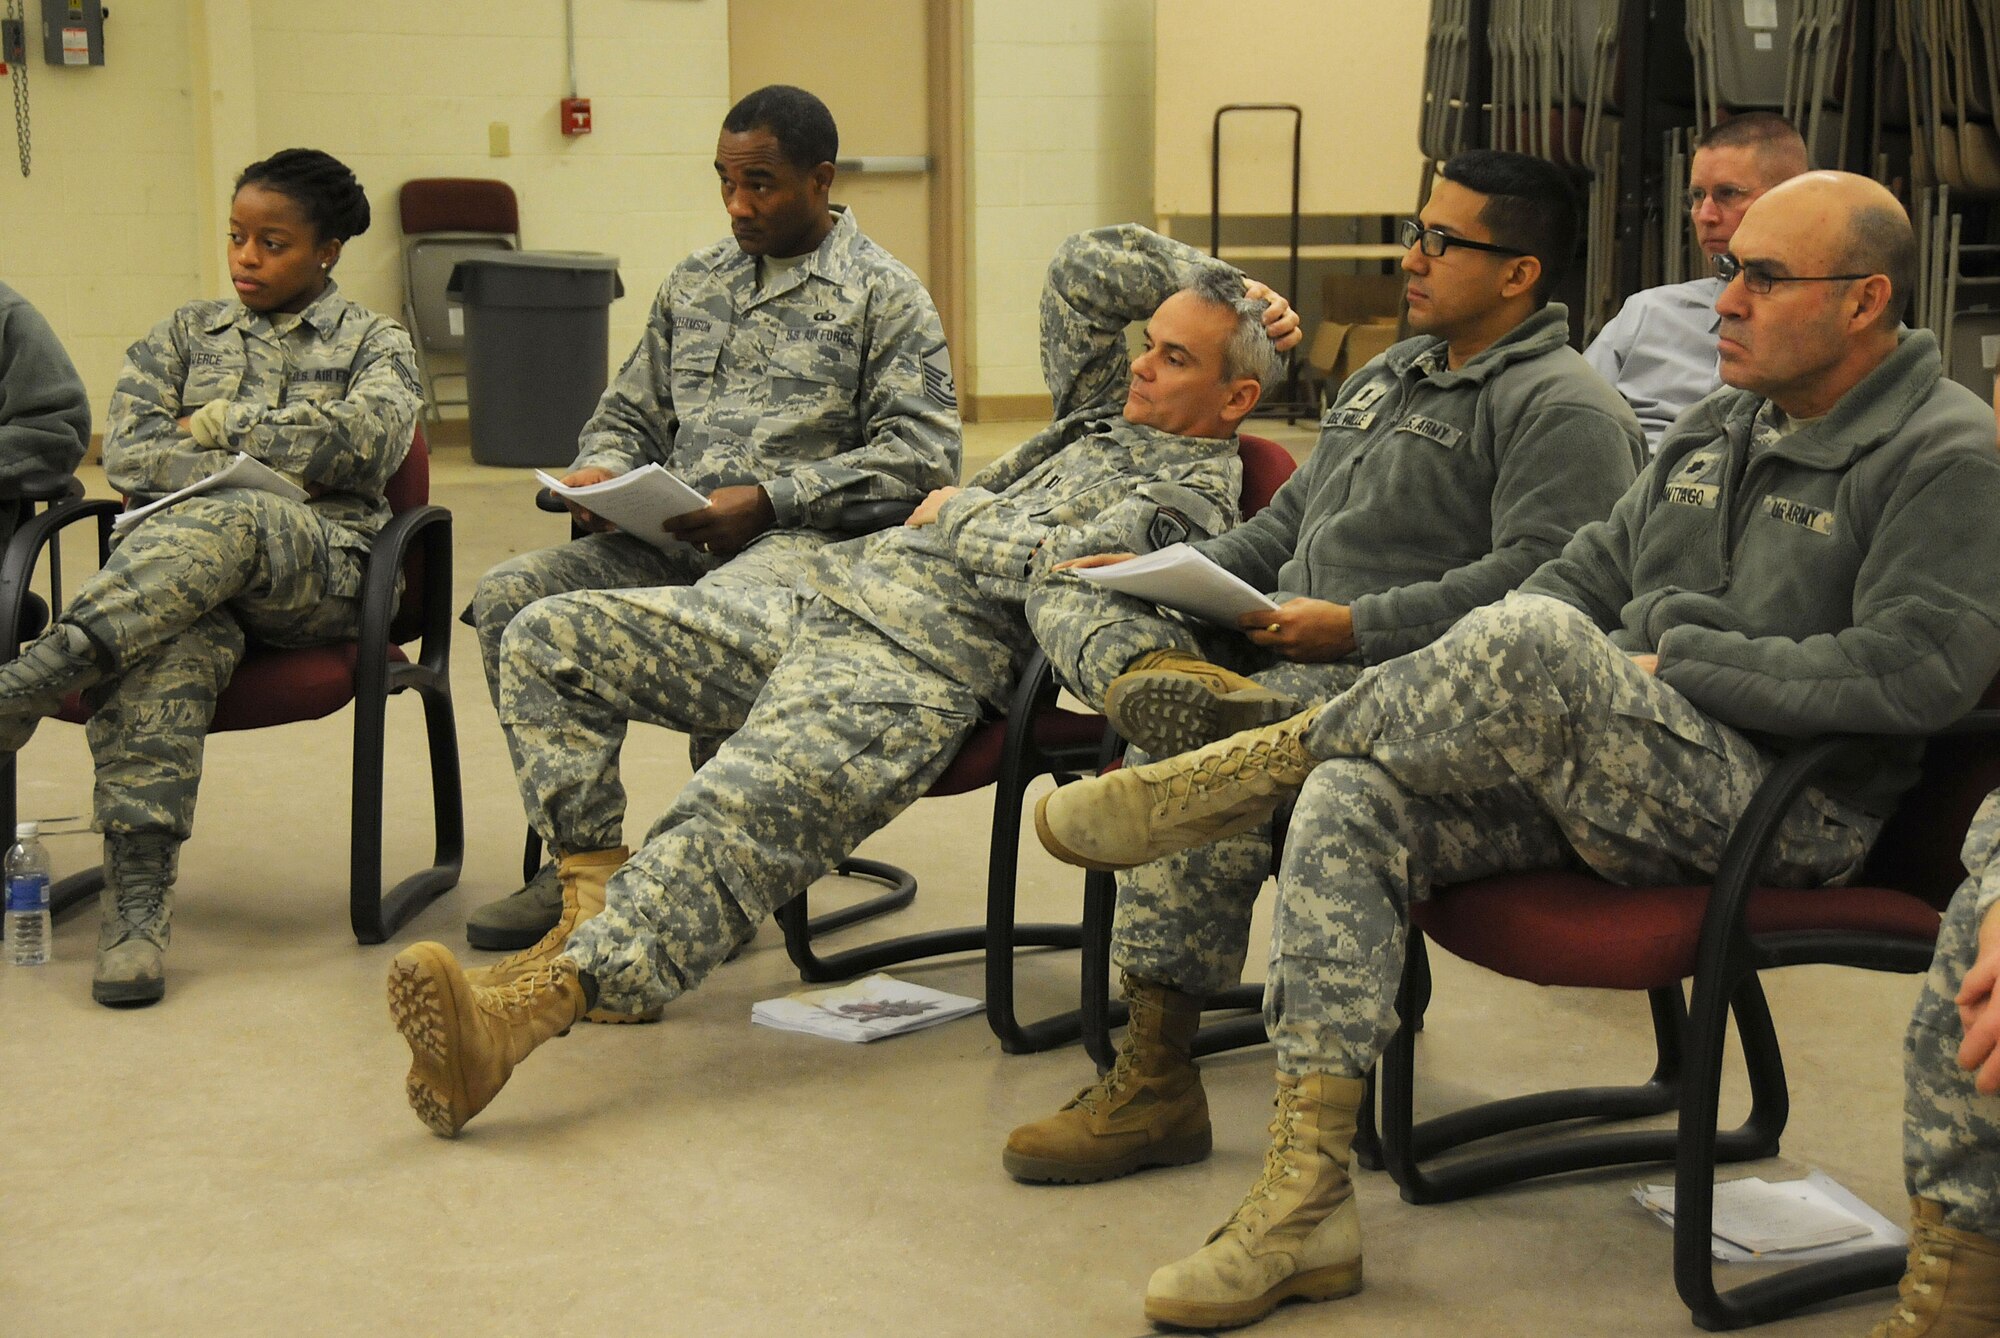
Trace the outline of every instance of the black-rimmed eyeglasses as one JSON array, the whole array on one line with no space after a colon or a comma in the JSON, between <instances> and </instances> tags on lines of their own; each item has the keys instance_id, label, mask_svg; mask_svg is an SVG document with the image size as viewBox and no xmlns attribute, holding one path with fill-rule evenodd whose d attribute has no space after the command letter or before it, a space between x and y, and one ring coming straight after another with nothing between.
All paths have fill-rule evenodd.
<instances>
[{"instance_id":1,"label":"black-rimmed eyeglasses","mask_svg":"<svg viewBox=\"0 0 2000 1338\"><path fill-rule=\"evenodd\" d=\"M1406 220L1401 224L1400 241L1405 248L1419 246L1424 255L1431 258L1441 258L1448 248L1454 247L1511 256L1524 256L1530 253L1515 248L1463 238L1434 228L1425 228L1417 220Z\"/></svg>"},{"instance_id":2,"label":"black-rimmed eyeglasses","mask_svg":"<svg viewBox=\"0 0 2000 1338\"><path fill-rule=\"evenodd\" d=\"M1780 283L1854 281L1873 277L1872 273L1853 273L1813 276L1795 276L1774 274L1761 262L1742 262L1732 254L1725 253L1715 258L1715 272L1727 285L1740 275L1747 290L1753 294L1766 295L1772 292L1775 285Z\"/></svg>"}]
</instances>

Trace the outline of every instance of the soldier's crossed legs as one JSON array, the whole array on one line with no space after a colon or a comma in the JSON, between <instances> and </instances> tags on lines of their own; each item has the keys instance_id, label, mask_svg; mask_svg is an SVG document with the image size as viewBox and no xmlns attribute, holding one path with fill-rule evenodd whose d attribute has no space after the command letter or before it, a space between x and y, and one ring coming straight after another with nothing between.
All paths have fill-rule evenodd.
<instances>
[{"instance_id":1,"label":"soldier's crossed legs","mask_svg":"<svg viewBox=\"0 0 2000 1338\"><path fill-rule=\"evenodd\" d=\"M358 631L362 554L335 543L341 535L307 506L265 492L229 489L190 498L139 523L116 547L102 570L82 584L61 618L82 628L111 659L110 675L89 694L96 710L86 730L96 764L95 800L97 824L107 833L164 832L185 840L191 830L205 737L220 693L244 655L246 636L273 646L303 646L350 638Z\"/></svg>"},{"instance_id":2,"label":"soldier's crossed legs","mask_svg":"<svg viewBox=\"0 0 2000 1338\"><path fill-rule=\"evenodd\" d=\"M1510 870L1556 866L1572 854L1612 881L1635 884L1696 881L1713 874L1729 834L1772 761L1740 734L1712 720L1635 664L1577 610L1548 597L1517 594L1469 615L1432 646L1371 670L1312 721L1305 749L1321 759L1298 796L1282 865L1265 1014L1284 1072L1364 1075L1386 1044L1406 945L1408 907L1435 886ZM1782 829L1770 882L1797 887L1839 881L1857 868L1880 823L1815 790L1804 798Z\"/></svg>"}]
</instances>

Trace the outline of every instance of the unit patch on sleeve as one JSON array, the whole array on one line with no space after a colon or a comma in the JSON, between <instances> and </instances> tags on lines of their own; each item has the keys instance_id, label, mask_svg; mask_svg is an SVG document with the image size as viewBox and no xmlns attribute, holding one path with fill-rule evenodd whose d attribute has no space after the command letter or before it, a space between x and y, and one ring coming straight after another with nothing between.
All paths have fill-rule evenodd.
<instances>
[{"instance_id":1,"label":"unit patch on sleeve","mask_svg":"<svg viewBox=\"0 0 2000 1338\"><path fill-rule=\"evenodd\" d=\"M1176 543L1187 542L1193 528L1187 517L1174 508L1161 506L1156 509L1147 531L1148 544L1156 551Z\"/></svg>"}]
</instances>

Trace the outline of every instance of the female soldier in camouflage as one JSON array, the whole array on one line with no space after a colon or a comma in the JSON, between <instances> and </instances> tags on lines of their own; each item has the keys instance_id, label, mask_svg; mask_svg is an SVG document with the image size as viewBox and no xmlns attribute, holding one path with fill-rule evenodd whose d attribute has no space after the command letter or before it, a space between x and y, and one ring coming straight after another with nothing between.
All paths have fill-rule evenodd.
<instances>
[{"instance_id":1,"label":"female soldier in camouflage","mask_svg":"<svg viewBox=\"0 0 2000 1338\"><path fill-rule=\"evenodd\" d=\"M344 243L370 224L367 199L349 169L323 152L292 148L247 168L237 181L228 224L228 264L237 300L191 301L130 348L110 406L103 459L110 484L136 501L171 493L248 454L304 486L306 502L248 489L220 488L181 501L135 525L47 631L0 671L0 749L17 750L67 694L82 689L94 709L87 731L95 762L95 822L105 834L105 884L93 998L108 1005L152 1003L165 993L162 966L179 845L190 834L205 731L249 639L278 647L324 643L356 634L365 554L389 515L383 487L405 457L421 402L411 343L401 327L342 298L330 276Z\"/></svg>"}]
</instances>

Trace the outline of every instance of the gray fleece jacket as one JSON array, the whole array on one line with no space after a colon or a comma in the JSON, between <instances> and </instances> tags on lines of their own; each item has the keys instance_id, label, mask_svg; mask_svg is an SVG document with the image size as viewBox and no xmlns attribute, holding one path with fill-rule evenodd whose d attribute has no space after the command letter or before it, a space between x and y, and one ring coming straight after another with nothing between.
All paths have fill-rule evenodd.
<instances>
[{"instance_id":1,"label":"gray fleece jacket","mask_svg":"<svg viewBox=\"0 0 2000 1338\"><path fill-rule=\"evenodd\" d=\"M1603 523L1587 526L1522 588L1562 599L1589 614L1628 653L1658 653L1659 677L1711 716L1782 752L1792 741L1834 732L1882 735L1872 762L1828 788L1880 815L1913 780L1921 735L1942 728L1969 709L2000 668L2000 454L1994 449L1992 412L1970 391L1942 377L1936 342L1927 331L1904 331L1897 349L1823 417L1786 435L1776 406L1748 392L1723 390L1686 411L1663 438L1657 459Z\"/></svg>"},{"instance_id":2,"label":"gray fleece jacket","mask_svg":"<svg viewBox=\"0 0 2000 1338\"><path fill-rule=\"evenodd\" d=\"M0 283L0 484L34 471L72 472L85 454L90 435L90 411L84 384L52 329L36 309L12 289Z\"/></svg>"},{"instance_id":3,"label":"gray fleece jacket","mask_svg":"<svg viewBox=\"0 0 2000 1338\"><path fill-rule=\"evenodd\" d=\"M1457 370L1447 369L1445 341L1427 335L1400 342L1346 380L1325 416L1315 451L1262 512L1226 534L1195 545L1221 565L1279 600L1301 595L1351 606L1359 660L1376 664L1428 645L1469 610L1498 599L1559 551L1581 525L1603 518L1632 481L1644 457L1643 435L1630 407L1568 344L1567 312L1551 303Z\"/></svg>"}]
</instances>

